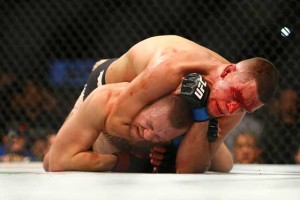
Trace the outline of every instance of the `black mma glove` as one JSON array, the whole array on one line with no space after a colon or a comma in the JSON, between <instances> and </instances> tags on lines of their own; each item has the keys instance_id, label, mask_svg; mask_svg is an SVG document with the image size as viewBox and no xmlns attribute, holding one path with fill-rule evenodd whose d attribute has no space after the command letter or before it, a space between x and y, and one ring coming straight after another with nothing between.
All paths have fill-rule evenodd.
<instances>
[{"instance_id":1,"label":"black mma glove","mask_svg":"<svg viewBox=\"0 0 300 200\"><path fill-rule=\"evenodd\" d=\"M182 83L180 96L193 107L193 117L195 121L200 122L204 121L209 120L210 117L207 112L206 107L207 101L209 96L210 90L206 81L200 74L195 73L191 73L184 77Z\"/></svg>"},{"instance_id":2,"label":"black mma glove","mask_svg":"<svg viewBox=\"0 0 300 200\"><path fill-rule=\"evenodd\" d=\"M176 173L176 162L177 148L172 144L165 146L166 150L166 152L164 154L164 158L161 165L158 168L158 172L156 173Z\"/></svg>"},{"instance_id":3,"label":"black mma glove","mask_svg":"<svg viewBox=\"0 0 300 200\"><path fill-rule=\"evenodd\" d=\"M209 122L207 134L208 141L211 142L215 142L217 140L218 136L218 120L216 119L211 119Z\"/></svg>"},{"instance_id":4,"label":"black mma glove","mask_svg":"<svg viewBox=\"0 0 300 200\"><path fill-rule=\"evenodd\" d=\"M151 173L152 171L153 166L151 165L150 160L149 153L147 153L134 149L129 152L117 152L112 154L116 156L117 156L117 161L115 165L111 171L118 172L140 173Z\"/></svg>"},{"instance_id":5,"label":"black mma glove","mask_svg":"<svg viewBox=\"0 0 300 200\"><path fill-rule=\"evenodd\" d=\"M208 115L206 107L210 91L210 90L206 81L200 74L195 73L191 73L184 77L183 81L182 82L181 92L180 96L193 107L193 119L198 122L200 122L210 120L209 122L207 134L208 140L209 142L213 142L217 140L218 136L218 123L217 119L210 119L210 116Z\"/></svg>"}]
</instances>

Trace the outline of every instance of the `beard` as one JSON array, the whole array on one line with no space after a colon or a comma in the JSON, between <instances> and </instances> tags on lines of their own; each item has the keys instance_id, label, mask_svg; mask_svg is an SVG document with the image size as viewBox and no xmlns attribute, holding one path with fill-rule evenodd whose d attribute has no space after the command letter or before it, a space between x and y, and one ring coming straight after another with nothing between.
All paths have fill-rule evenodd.
<instances>
[{"instance_id":1,"label":"beard","mask_svg":"<svg viewBox=\"0 0 300 200\"><path fill-rule=\"evenodd\" d=\"M169 142L155 142L146 140L139 138L138 138L133 134L129 134L128 144L132 146L141 148L150 149L155 146L162 146L168 143Z\"/></svg>"},{"instance_id":2,"label":"beard","mask_svg":"<svg viewBox=\"0 0 300 200\"><path fill-rule=\"evenodd\" d=\"M155 142L144 140L139 140L132 139L128 140L128 142L130 145L138 147L151 148L155 146L162 146L168 143L166 142Z\"/></svg>"}]
</instances>

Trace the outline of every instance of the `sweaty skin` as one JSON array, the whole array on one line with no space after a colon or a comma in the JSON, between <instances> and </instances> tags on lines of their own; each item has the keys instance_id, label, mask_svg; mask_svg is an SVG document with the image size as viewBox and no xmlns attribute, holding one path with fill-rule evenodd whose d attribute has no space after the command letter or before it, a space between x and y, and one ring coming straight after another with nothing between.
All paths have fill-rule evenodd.
<instances>
[{"instance_id":1,"label":"sweaty skin","mask_svg":"<svg viewBox=\"0 0 300 200\"><path fill-rule=\"evenodd\" d=\"M82 104L76 113L69 117L60 129L54 142L49 152L45 157L44 162L44 169L48 171L109 171L114 167L117 161L116 156L111 153L122 151L129 152L129 146L146 148L150 149L153 145L169 142L173 138L183 133L187 128L178 129L172 128L168 118L168 114L170 107L168 103L161 103L163 98L155 103L147 107L137 115L133 122L134 126L138 126L140 131L136 132L132 125L130 135L134 142L126 141L115 137L110 139L114 140L113 144L109 141L106 127L107 123L106 119L111 108L120 92L126 87L127 83L120 83L116 84L111 84L95 89ZM155 159L157 156L155 152L152 152L151 161L154 166L160 164L160 158ZM147 141L137 138L139 134L142 137L146 137L146 133L148 138ZM145 122L148 121L151 125L150 131ZM157 113L157 117L149 115L154 112ZM93 146L93 151L88 150Z\"/></svg>"},{"instance_id":2,"label":"sweaty skin","mask_svg":"<svg viewBox=\"0 0 300 200\"><path fill-rule=\"evenodd\" d=\"M222 143L224 139L230 132L240 121L247 112L252 112L262 106L262 103L258 100L256 83L252 81L245 82L238 79L241 72L239 64L232 64L220 55L200 45L181 37L168 35L149 38L138 43L131 48L123 55L109 66L105 78L107 84L122 82L129 82L128 87L121 92L116 102L112 107L107 119L108 124L107 131L112 135L128 139L129 127L135 115L146 105L150 102L166 94L178 91L183 77L189 73L194 72L199 73L206 79L211 91L207 107L209 114L214 117L218 117L219 127L218 140L213 143L208 143L206 136L208 122L194 123L185 136L179 148L176 161L177 173L187 173L204 172L210 165L212 159L219 150L219 148L224 150ZM230 155L224 154L228 160L227 171L231 170L232 164L232 159Z\"/></svg>"}]
</instances>

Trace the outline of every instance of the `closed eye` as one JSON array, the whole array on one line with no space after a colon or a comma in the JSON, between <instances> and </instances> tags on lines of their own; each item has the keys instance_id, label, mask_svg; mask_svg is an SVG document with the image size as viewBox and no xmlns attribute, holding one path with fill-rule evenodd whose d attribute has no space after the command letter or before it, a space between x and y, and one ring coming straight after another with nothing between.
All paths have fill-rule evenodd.
<instances>
[{"instance_id":1,"label":"closed eye","mask_svg":"<svg viewBox=\"0 0 300 200\"><path fill-rule=\"evenodd\" d=\"M242 95L238 90L234 90L233 93L233 97L235 101L241 104L243 103L243 96Z\"/></svg>"},{"instance_id":2,"label":"closed eye","mask_svg":"<svg viewBox=\"0 0 300 200\"><path fill-rule=\"evenodd\" d=\"M242 96L241 92L235 89L233 89L233 97L234 101L240 104L241 106L240 108L242 112L248 112L250 111L245 108L245 107L243 95Z\"/></svg>"},{"instance_id":3,"label":"closed eye","mask_svg":"<svg viewBox=\"0 0 300 200\"><path fill-rule=\"evenodd\" d=\"M147 123L148 129L153 130L155 130L153 128L153 124L149 121L147 121Z\"/></svg>"}]
</instances>

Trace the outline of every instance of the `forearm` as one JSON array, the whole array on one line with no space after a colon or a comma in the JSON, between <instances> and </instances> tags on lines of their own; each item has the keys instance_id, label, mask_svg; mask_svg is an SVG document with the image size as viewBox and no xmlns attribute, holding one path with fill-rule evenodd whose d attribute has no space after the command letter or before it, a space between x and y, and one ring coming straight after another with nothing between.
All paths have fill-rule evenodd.
<instances>
[{"instance_id":1,"label":"forearm","mask_svg":"<svg viewBox=\"0 0 300 200\"><path fill-rule=\"evenodd\" d=\"M219 122L219 128L218 139L215 143L210 143L211 154L213 159L212 159L210 171L224 172L228 172L232 169L233 165L233 160L232 155L231 153L223 142L225 138L234 128L241 120L243 118L244 114L238 114L240 115L235 115L228 117L224 117L218 120Z\"/></svg>"},{"instance_id":2,"label":"forearm","mask_svg":"<svg viewBox=\"0 0 300 200\"><path fill-rule=\"evenodd\" d=\"M206 132L207 134L207 128L208 122L203 122L201 123L195 123L188 132L185 136L179 147L176 160L176 173L202 173L208 170L209 166L210 166L211 154L207 137Z\"/></svg>"},{"instance_id":3,"label":"forearm","mask_svg":"<svg viewBox=\"0 0 300 200\"><path fill-rule=\"evenodd\" d=\"M208 122L195 123L191 128L186 135L179 148L177 156L176 167L178 173L194 173L205 172L211 166L211 170L218 171L227 172L231 170L233 163L231 154L227 148L223 143L224 138L229 134L240 121L245 114L240 114L238 115L234 115L229 117L225 117L218 119L219 123L218 138L215 142L209 144L207 137L207 132Z\"/></svg>"},{"instance_id":4,"label":"forearm","mask_svg":"<svg viewBox=\"0 0 300 200\"><path fill-rule=\"evenodd\" d=\"M105 171L110 171L115 165L117 160L116 156L109 154L100 154L93 152L81 152L69 158L60 157L62 158L56 159L54 158L50 159L49 167L50 171L96 171L100 172Z\"/></svg>"},{"instance_id":5,"label":"forearm","mask_svg":"<svg viewBox=\"0 0 300 200\"><path fill-rule=\"evenodd\" d=\"M175 90L181 82L183 76L179 70L175 71L170 63L162 62L154 66L149 66L140 74L133 80L129 84L120 94L117 101L114 105L108 117L107 122L108 126L107 126L109 134L129 139L126 133L128 133L128 127L131 122L139 111L149 103L154 100L159 98Z\"/></svg>"},{"instance_id":6,"label":"forearm","mask_svg":"<svg viewBox=\"0 0 300 200\"><path fill-rule=\"evenodd\" d=\"M217 151L211 162L211 166L209 170L211 171L220 172L230 172L233 166L233 160L231 152L228 149L225 145L224 142Z\"/></svg>"}]
</instances>

